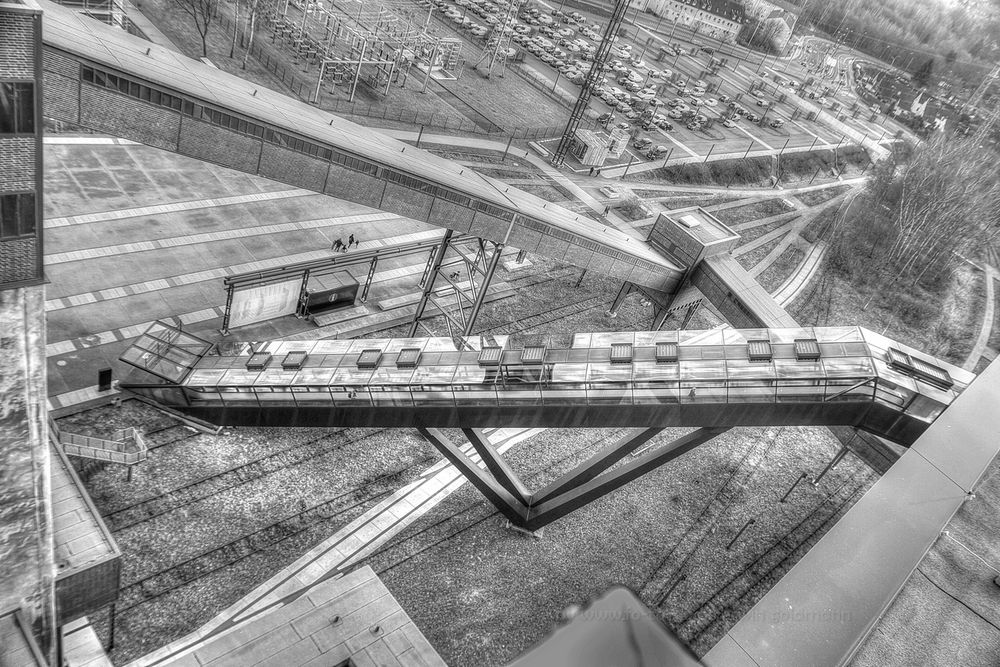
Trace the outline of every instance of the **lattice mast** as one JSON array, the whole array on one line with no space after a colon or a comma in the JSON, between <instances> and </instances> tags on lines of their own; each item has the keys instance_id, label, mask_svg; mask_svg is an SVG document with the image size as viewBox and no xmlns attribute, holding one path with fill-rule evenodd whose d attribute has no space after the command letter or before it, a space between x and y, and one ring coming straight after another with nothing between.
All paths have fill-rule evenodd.
<instances>
[{"instance_id":1,"label":"lattice mast","mask_svg":"<svg viewBox=\"0 0 1000 667\"><path fill-rule=\"evenodd\" d=\"M514 27L520 8L525 0L509 0L501 18L490 33L485 49L474 67L478 70L483 61L487 63L487 78L491 77L494 69L499 66L499 76L503 76L506 66L507 56L514 31Z\"/></svg>"},{"instance_id":2,"label":"lattice mast","mask_svg":"<svg viewBox=\"0 0 1000 667\"><path fill-rule=\"evenodd\" d=\"M630 4L631 0L616 0L614 8L594 57L592 65L585 80L555 153L551 162L555 166L561 166L572 144L576 132L588 106L594 87L603 75L605 65L609 57L615 39Z\"/></svg>"},{"instance_id":3,"label":"lattice mast","mask_svg":"<svg viewBox=\"0 0 1000 667\"><path fill-rule=\"evenodd\" d=\"M982 114L982 121L975 134L975 139L981 142L987 138L997 122L1000 111L995 104L983 109L982 103L985 96L990 87L1000 78L1000 64L996 64L977 88L968 102L966 107L971 107L977 115Z\"/></svg>"}]
</instances>

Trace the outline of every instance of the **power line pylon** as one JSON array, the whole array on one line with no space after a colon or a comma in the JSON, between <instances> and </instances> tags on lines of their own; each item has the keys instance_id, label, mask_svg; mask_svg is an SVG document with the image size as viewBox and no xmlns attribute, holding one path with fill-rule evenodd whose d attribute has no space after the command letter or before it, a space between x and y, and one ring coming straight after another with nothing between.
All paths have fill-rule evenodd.
<instances>
[{"instance_id":1,"label":"power line pylon","mask_svg":"<svg viewBox=\"0 0 1000 667\"><path fill-rule=\"evenodd\" d=\"M576 132L585 113L594 89L604 72L604 66L608 59L617 34L630 4L631 0L616 0L615 5L599 46L595 52L593 62L588 73L552 160L551 164L555 166L562 165L575 137Z\"/></svg>"},{"instance_id":2,"label":"power line pylon","mask_svg":"<svg viewBox=\"0 0 1000 667\"><path fill-rule=\"evenodd\" d=\"M488 38L486 48L474 67L478 70L480 63L487 62L487 68L486 77L491 78L494 68L500 67L499 75L503 77L506 65L507 56L514 31L514 25L521 6L525 0L509 0L499 21L492 29Z\"/></svg>"}]
</instances>

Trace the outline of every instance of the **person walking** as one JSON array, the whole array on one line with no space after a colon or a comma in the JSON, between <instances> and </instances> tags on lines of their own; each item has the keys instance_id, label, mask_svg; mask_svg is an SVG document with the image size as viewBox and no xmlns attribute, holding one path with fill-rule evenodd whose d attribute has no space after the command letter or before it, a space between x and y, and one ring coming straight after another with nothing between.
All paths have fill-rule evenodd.
<instances>
[{"instance_id":1,"label":"person walking","mask_svg":"<svg viewBox=\"0 0 1000 667\"><path fill-rule=\"evenodd\" d=\"M589 175L592 176L593 176L595 171L595 167L591 166L589 171Z\"/></svg>"},{"instance_id":2,"label":"person walking","mask_svg":"<svg viewBox=\"0 0 1000 667\"><path fill-rule=\"evenodd\" d=\"M352 233L349 237L348 242L348 247L350 247L356 244L355 236Z\"/></svg>"},{"instance_id":3,"label":"person walking","mask_svg":"<svg viewBox=\"0 0 1000 667\"><path fill-rule=\"evenodd\" d=\"M336 252L340 250L343 246L343 242L341 238L337 238L332 245L331 250Z\"/></svg>"}]
</instances>

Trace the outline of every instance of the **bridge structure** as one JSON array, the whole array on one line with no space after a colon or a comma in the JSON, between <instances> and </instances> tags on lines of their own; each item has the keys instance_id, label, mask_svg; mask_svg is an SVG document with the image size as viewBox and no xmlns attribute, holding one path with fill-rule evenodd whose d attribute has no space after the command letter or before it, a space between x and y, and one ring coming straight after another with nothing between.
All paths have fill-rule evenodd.
<instances>
[{"instance_id":1,"label":"bridge structure","mask_svg":"<svg viewBox=\"0 0 1000 667\"><path fill-rule=\"evenodd\" d=\"M734 427L757 425L839 425L852 426L909 446L974 378L973 374L859 327L815 327L784 329L719 329L700 331L577 333L568 347L545 342L511 350L505 337L274 341L215 345L158 321L120 358L157 380L122 382L122 388L197 418L226 426L340 427L349 426L417 427L512 523L533 531ZM495 427L633 427L626 435L544 489L531 493L492 448L479 429ZM614 471L603 473L668 427L696 427L695 431L641 455ZM440 428L462 428L489 467L486 474L441 433Z\"/></svg>"}]
</instances>

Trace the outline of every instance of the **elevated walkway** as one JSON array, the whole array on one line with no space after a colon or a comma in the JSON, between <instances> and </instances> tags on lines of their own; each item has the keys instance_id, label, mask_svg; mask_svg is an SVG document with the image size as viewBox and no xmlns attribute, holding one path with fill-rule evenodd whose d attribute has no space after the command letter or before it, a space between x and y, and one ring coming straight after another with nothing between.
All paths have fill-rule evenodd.
<instances>
[{"instance_id":1,"label":"elevated walkway","mask_svg":"<svg viewBox=\"0 0 1000 667\"><path fill-rule=\"evenodd\" d=\"M44 13L44 106L47 116L309 190L330 195L539 254L606 275L669 293L675 288L683 269L635 238L467 168L242 79L94 21L45 0L37 0Z\"/></svg>"},{"instance_id":2,"label":"elevated walkway","mask_svg":"<svg viewBox=\"0 0 1000 667\"><path fill-rule=\"evenodd\" d=\"M121 357L124 362L157 375L163 382L124 381L121 387L203 420L223 425L308 426L533 427L685 426L719 428L755 425L853 425L908 446L975 376L862 328L846 327L576 334L571 348L538 347L505 349L505 338L423 338L226 343L220 350L185 333L187 350L175 351L170 344L182 335L160 322ZM187 361L169 368L149 354L152 348L165 358Z\"/></svg>"}]
</instances>

